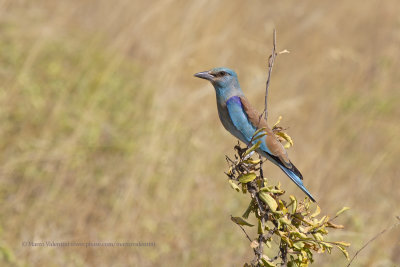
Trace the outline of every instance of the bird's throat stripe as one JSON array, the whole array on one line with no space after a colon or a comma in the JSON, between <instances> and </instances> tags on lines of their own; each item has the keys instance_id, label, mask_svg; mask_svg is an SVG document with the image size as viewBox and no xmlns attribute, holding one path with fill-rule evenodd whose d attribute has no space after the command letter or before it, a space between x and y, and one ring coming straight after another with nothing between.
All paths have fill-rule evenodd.
<instances>
[{"instance_id":1,"label":"bird's throat stripe","mask_svg":"<svg viewBox=\"0 0 400 267\"><path fill-rule=\"evenodd\" d=\"M234 103L239 105L242 106L242 104L239 96L234 96L230 98L227 100L227 106L228 104L232 104Z\"/></svg>"}]
</instances>

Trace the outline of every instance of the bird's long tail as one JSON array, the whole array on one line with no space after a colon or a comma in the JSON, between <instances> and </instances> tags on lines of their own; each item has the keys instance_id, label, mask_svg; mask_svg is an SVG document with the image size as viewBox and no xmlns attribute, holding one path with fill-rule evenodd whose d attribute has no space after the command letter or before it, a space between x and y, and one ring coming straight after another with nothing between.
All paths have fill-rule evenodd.
<instances>
[{"instance_id":1,"label":"bird's long tail","mask_svg":"<svg viewBox=\"0 0 400 267\"><path fill-rule=\"evenodd\" d=\"M277 165L289 176L289 177L309 198L314 202L316 202L312 195L310 194L303 184L302 180L296 173L291 170L280 164ZM296 171L297 169L293 166Z\"/></svg>"}]
</instances>

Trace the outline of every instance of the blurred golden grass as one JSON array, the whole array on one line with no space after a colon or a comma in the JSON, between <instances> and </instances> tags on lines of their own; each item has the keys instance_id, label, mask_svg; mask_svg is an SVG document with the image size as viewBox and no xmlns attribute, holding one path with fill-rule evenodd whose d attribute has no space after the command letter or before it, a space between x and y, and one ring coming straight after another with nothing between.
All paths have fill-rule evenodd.
<instances>
[{"instance_id":1,"label":"blurred golden grass","mask_svg":"<svg viewBox=\"0 0 400 267\"><path fill-rule=\"evenodd\" d=\"M193 1L171 0L147 1L51 1L1 0L0 5L0 138L1 248L11 256L9 265L48 266L59 265L136 266L177 265L192 266L217 265L238 266L251 256L241 232L230 222L229 214L236 215L244 209L245 201L229 188L223 173L226 168L224 154L231 153L235 139L223 130L218 120L212 86L192 77L193 73L217 66L227 66L236 70L245 93L258 108L262 110L267 57L270 52L273 26L278 30L278 50L287 49L292 53L278 57L274 70L269 97L271 123L281 114L296 144L289 154L304 175L306 184L325 212L332 212L345 205L353 207L344 223L348 227L343 239L352 243L350 254L377 232L393 223L399 213L400 187L398 161L400 157L399 125L400 75L400 24L397 1L339 1L334 3L314 1L292 2ZM399 263L399 229L374 242L361 254L353 266L393 266ZM29 248L20 246L22 241L47 241L155 241L157 248ZM281 181L286 189L300 197L302 193L276 168L267 163L268 176ZM316 262L316 266L345 265L339 252Z\"/></svg>"}]
</instances>

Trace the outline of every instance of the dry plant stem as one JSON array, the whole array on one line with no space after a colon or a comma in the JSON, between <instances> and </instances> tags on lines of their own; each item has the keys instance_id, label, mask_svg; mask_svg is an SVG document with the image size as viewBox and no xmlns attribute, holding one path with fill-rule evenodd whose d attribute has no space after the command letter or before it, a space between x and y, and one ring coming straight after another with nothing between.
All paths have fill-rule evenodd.
<instances>
[{"instance_id":1,"label":"dry plant stem","mask_svg":"<svg viewBox=\"0 0 400 267\"><path fill-rule=\"evenodd\" d=\"M242 217L230 217L242 230L251 244L254 254L251 266L266 266L268 262L274 265L286 266L295 264L305 266L313 261L313 251L319 252L322 250L330 253L334 244L349 258L345 247L351 245L344 242L335 242L323 241L323 235L329 234L325 227L342 228L342 225L330 225L326 215L317 222L315 218L319 213L321 208L316 209L313 216L310 210L309 201L299 202L294 196L290 196L292 202L287 206L287 202L278 198L286 192L280 188L280 183L276 186L265 186L269 183L264 178L264 174L262 166L263 160L259 157L260 162L256 162L251 158L262 142L254 143L264 135L263 128L259 128L245 148L241 148L239 143L234 148L237 154L234 161L225 156L230 168L227 174L233 189L244 194L249 193L252 200ZM273 35L273 49L268 61L268 76L266 84L265 101L265 107L259 118L259 124L263 116L266 121L268 116L267 105L268 94L273 66L277 55L289 51L276 52L276 32L274 28ZM249 236L242 225L255 226L245 221L252 212L258 220L258 236L253 239ZM273 259L269 259L264 253L265 246L271 247L274 235L280 239L278 253ZM282 131L282 127L276 126L278 120L273 129L274 133ZM291 211L287 208L292 205ZM269 223L274 227L270 229ZM238 188L241 183L242 189ZM246 262L245 266L249 266Z\"/></svg>"},{"instance_id":2,"label":"dry plant stem","mask_svg":"<svg viewBox=\"0 0 400 267\"><path fill-rule=\"evenodd\" d=\"M277 55L276 50L276 31L274 28L273 33L273 49L268 61L268 76L266 84L265 103L264 112L263 112L265 120L267 120L268 114L267 105L268 105L267 101L268 97L268 93L270 82L272 71L275 59Z\"/></svg>"},{"instance_id":3,"label":"dry plant stem","mask_svg":"<svg viewBox=\"0 0 400 267\"><path fill-rule=\"evenodd\" d=\"M261 260L262 256L263 256L264 242L265 239L263 234L259 234L258 238L257 239L258 243L258 247L254 249L255 255L254 262L257 263ZM257 190L254 188L252 188L252 193L249 189L249 193L250 191L253 198L254 200L255 198L258 208L258 212L260 213L262 228L264 228L264 217L266 213L262 205L263 202L260 200L258 194L253 191L253 190Z\"/></svg>"},{"instance_id":4,"label":"dry plant stem","mask_svg":"<svg viewBox=\"0 0 400 267\"><path fill-rule=\"evenodd\" d=\"M268 76L266 84L265 101L264 111L261 114L259 120L259 124L264 113L265 120L267 120L268 114L267 108L268 102L267 103L268 97L268 91L270 83L272 71L275 59L277 54L276 51L276 31L274 28L273 33L273 49L271 54L268 60ZM252 198L256 201L258 209L259 214L261 218L261 227L264 228L265 224L265 219L268 215L268 211L264 210L261 199L260 199L256 188L252 187L247 188L251 194ZM255 259L252 261L257 264L262 259L264 246L264 240L266 240L264 234L259 234L258 241L258 247L254 249L255 255ZM264 179L262 165L262 160L260 156L260 174L262 181L262 188L264 185Z\"/></svg>"},{"instance_id":5,"label":"dry plant stem","mask_svg":"<svg viewBox=\"0 0 400 267\"><path fill-rule=\"evenodd\" d=\"M258 210L259 215L260 215L261 226L264 230L265 223L265 219L268 215L268 210L266 210L261 199L260 199L258 194L257 192L257 188L255 187L251 184L249 184L248 189L249 192L257 204ZM264 234L259 234L258 238L257 239L258 245L259 246L254 249L255 257L253 261L257 266L258 264L262 258L263 254L264 246L264 241L268 239L274 232L275 230L271 231L268 233L268 237L266 238ZM260 170L261 183L261 187L264 187L264 178L262 166L262 160L260 156L260 167L259 172Z\"/></svg>"},{"instance_id":6,"label":"dry plant stem","mask_svg":"<svg viewBox=\"0 0 400 267\"><path fill-rule=\"evenodd\" d=\"M251 158L252 154L258 149L260 142L257 142L251 149L249 144L243 149L239 144L234 147L236 152L234 161L226 155L226 160L231 169L225 174L229 177L231 186L236 191L249 194L251 198L250 204L242 217L235 217L231 216L232 221L236 223L242 230L250 242L254 253L254 257L251 262L251 266L263 266L273 264L283 266L305 264L310 264L313 260L313 251L318 252L322 250L331 253L331 250L334 245L340 249L348 259L348 254L345 248L351 245L345 242L337 242L323 241L323 235L327 235L328 231L324 229L330 227L338 229L344 228L340 225L330 224L329 217L325 216L318 220L314 219L320 212L319 206L312 214L310 211L310 201L299 202L294 196L290 196L291 201L289 204L285 201L278 198L286 192L280 188L280 183L276 186L268 186L268 181L264 179L264 173L262 167L263 160L256 161ZM247 219L252 212L258 220L258 236L253 239L249 236L242 225L251 226L255 226L245 221L243 218ZM280 238L278 254L271 260L264 254L265 244L271 248L272 236ZM262 129L259 129L253 136L250 141L251 144L255 138ZM332 220L348 208L343 208ZM272 230L268 224L271 223L274 228ZM287 207L293 206L290 210ZM279 258L281 262L276 262ZM245 266L249 266L246 262ZM241 183L242 189L239 186Z\"/></svg>"},{"instance_id":7,"label":"dry plant stem","mask_svg":"<svg viewBox=\"0 0 400 267\"><path fill-rule=\"evenodd\" d=\"M391 230L400 225L400 221L400 216L396 216L396 219L399 220L399 222L398 222L390 227L383 230L379 233L376 235L365 244L364 245L364 246L359 249L352 258L348 265L345 267L349 267L353 261L362 250L366 248L369 244L375 240L380 236L386 232Z\"/></svg>"},{"instance_id":8,"label":"dry plant stem","mask_svg":"<svg viewBox=\"0 0 400 267\"><path fill-rule=\"evenodd\" d=\"M322 250L331 253L331 249L335 246L341 250L348 259L348 254L345 248L351 245L343 241L333 242L323 239L329 232L324 228L331 228L342 229L343 226L330 223L328 215L318 219L316 217L320 212L319 206L312 213L309 201L299 202L294 196L290 196L290 203L279 198L286 192L280 188L280 184L274 186L269 184L264 177L261 160L260 162L248 157L250 151L257 150L257 145L249 150L238 145L235 148L235 160L226 157L230 169L227 173L232 189L238 192L249 195L251 199L247 209L241 217L231 217L232 221L239 225L246 237L251 243L250 245L253 250L254 255L249 265L246 262L245 266L267 266L273 265L286 266L290 265L301 266L298 264L310 264L313 260L313 252L319 252ZM254 225L246 221L252 213L257 220L258 227L257 236L251 237L245 230L245 226L253 227ZM272 245L279 250L277 254L274 258L269 258L264 254L264 250ZM342 208L337 215L348 209Z\"/></svg>"},{"instance_id":9,"label":"dry plant stem","mask_svg":"<svg viewBox=\"0 0 400 267\"><path fill-rule=\"evenodd\" d=\"M280 247L280 252L282 261L281 266L287 266L287 245L283 242L281 240Z\"/></svg>"}]
</instances>

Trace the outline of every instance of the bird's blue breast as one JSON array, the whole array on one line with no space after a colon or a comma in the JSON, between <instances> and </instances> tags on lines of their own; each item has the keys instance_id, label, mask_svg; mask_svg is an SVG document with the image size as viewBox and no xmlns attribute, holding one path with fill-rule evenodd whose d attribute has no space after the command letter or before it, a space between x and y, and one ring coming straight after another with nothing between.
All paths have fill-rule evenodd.
<instances>
[{"instance_id":1,"label":"bird's blue breast","mask_svg":"<svg viewBox=\"0 0 400 267\"><path fill-rule=\"evenodd\" d=\"M226 105L228 112L229 118L234 129L233 131L228 129L231 133L245 143L248 144L252 138L256 130L257 130L249 120L247 115L244 110L241 100L239 96L233 96L227 100ZM265 138L261 138L262 143L260 145L260 150L269 153L271 153L266 144ZM263 133L258 133L261 134Z\"/></svg>"}]
</instances>

